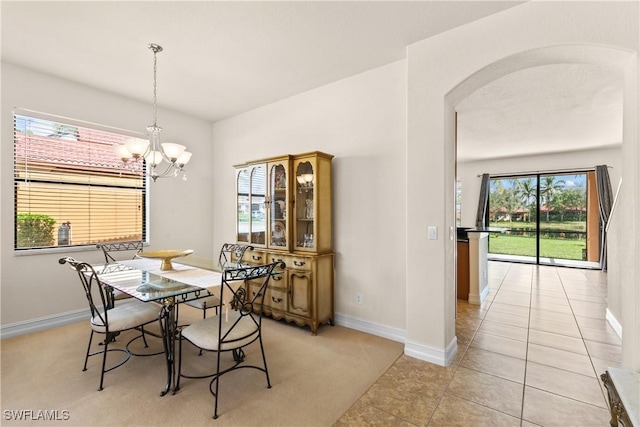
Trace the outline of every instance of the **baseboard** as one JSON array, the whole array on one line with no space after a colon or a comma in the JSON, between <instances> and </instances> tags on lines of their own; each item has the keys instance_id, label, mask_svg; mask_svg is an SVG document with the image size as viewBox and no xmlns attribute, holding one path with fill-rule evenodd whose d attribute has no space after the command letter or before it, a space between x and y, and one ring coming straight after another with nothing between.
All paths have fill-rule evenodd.
<instances>
[{"instance_id":1,"label":"baseboard","mask_svg":"<svg viewBox=\"0 0 640 427\"><path fill-rule=\"evenodd\" d=\"M405 344L405 349L404 353L409 356L425 361L442 366L448 366L451 364L457 353L457 338L454 337L445 350L435 348L407 341Z\"/></svg>"},{"instance_id":2,"label":"baseboard","mask_svg":"<svg viewBox=\"0 0 640 427\"><path fill-rule=\"evenodd\" d=\"M0 326L0 339L8 338L21 335L44 330L81 321L85 321L89 319L89 314L87 308L46 317Z\"/></svg>"},{"instance_id":3,"label":"baseboard","mask_svg":"<svg viewBox=\"0 0 640 427\"><path fill-rule=\"evenodd\" d=\"M608 308L606 310L606 318L607 320L614 330L619 338L622 339L622 326Z\"/></svg>"},{"instance_id":4,"label":"baseboard","mask_svg":"<svg viewBox=\"0 0 640 427\"><path fill-rule=\"evenodd\" d=\"M335 324L341 326L389 339L393 341L404 343L405 341L405 331L400 329L390 327L373 322L367 321L357 318L339 313L335 313Z\"/></svg>"},{"instance_id":5,"label":"baseboard","mask_svg":"<svg viewBox=\"0 0 640 427\"><path fill-rule=\"evenodd\" d=\"M335 324L341 326L400 342L405 344L404 354L425 361L442 366L449 366L457 354L457 339L455 336L445 350L433 348L419 344L406 341L406 334L404 330L393 328L373 322L367 321L347 315L335 313Z\"/></svg>"}]
</instances>

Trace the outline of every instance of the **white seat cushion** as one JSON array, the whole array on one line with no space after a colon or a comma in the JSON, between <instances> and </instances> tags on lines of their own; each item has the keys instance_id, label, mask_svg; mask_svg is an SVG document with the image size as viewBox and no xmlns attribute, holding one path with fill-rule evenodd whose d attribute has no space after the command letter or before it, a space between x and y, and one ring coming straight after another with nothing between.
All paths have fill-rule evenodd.
<instances>
[{"instance_id":1,"label":"white seat cushion","mask_svg":"<svg viewBox=\"0 0 640 427\"><path fill-rule=\"evenodd\" d=\"M203 320L186 327L182 331L182 336L186 338L195 345L206 350L218 350L218 338L219 318L222 317L222 336L224 337L227 332L233 326L237 319L241 317L239 312L231 309L228 314L225 312ZM225 341L234 340L238 340L231 343L222 344L220 350L229 350L241 347L248 344L258 337L258 327L249 314L242 317L229 335L225 337Z\"/></svg>"},{"instance_id":2,"label":"white seat cushion","mask_svg":"<svg viewBox=\"0 0 640 427\"><path fill-rule=\"evenodd\" d=\"M206 309L212 308L219 305L220 301L218 297L214 296L211 296L199 299L187 301L184 303L192 307L200 309L204 309L206 304Z\"/></svg>"},{"instance_id":3,"label":"white seat cushion","mask_svg":"<svg viewBox=\"0 0 640 427\"><path fill-rule=\"evenodd\" d=\"M112 332L127 330L150 322L159 318L159 309L157 304L146 303L136 300L132 300L117 305L115 308L108 310L109 331ZM92 329L97 332L107 332L99 316L95 316L91 321Z\"/></svg>"}]
</instances>

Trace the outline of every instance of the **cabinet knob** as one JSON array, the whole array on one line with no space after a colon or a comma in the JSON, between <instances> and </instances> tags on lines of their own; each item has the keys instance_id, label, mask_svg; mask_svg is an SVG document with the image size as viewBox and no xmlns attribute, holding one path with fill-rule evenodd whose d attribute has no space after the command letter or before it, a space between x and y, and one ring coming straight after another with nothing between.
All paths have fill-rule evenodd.
<instances>
[{"instance_id":1,"label":"cabinet knob","mask_svg":"<svg viewBox=\"0 0 640 427\"><path fill-rule=\"evenodd\" d=\"M276 281L280 281L282 280L282 276L280 275L275 275L277 276L273 276L272 279L272 280Z\"/></svg>"},{"instance_id":2,"label":"cabinet knob","mask_svg":"<svg viewBox=\"0 0 640 427\"><path fill-rule=\"evenodd\" d=\"M294 265L299 266L303 266L307 263L303 262L305 261L301 262L294 260Z\"/></svg>"},{"instance_id":3,"label":"cabinet knob","mask_svg":"<svg viewBox=\"0 0 640 427\"><path fill-rule=\"evenodd\" d=\"M278 298L272 297L272 301L275 303L279 303L283 301L283 299L282 298Z\"/></svg>"},{"instance_id":4,"label":"cabinet knob","mask_svg":"<svg viewBox=\"0 0 640 427\"><path fill-rule=\"evenodd\" d=\"M260 256L252 255L252 259L255 261L258 261L262 259L262 256Z\"/></svg>"}]
</instances>

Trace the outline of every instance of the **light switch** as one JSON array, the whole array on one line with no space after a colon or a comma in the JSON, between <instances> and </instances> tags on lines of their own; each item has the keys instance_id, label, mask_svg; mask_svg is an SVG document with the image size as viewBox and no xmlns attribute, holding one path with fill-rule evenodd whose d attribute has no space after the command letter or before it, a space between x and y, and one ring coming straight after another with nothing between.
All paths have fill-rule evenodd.
<instances>
[{"instance_id":1,"label":"light switch","mask_svg":"<svg viewBox=\"0 0 640 427\"><path fill-rule=\"evenodd\" d=\"M431 240L437 240L437 227L435 226L428 226L428 239Z\"/></svg>"}]
</instances>

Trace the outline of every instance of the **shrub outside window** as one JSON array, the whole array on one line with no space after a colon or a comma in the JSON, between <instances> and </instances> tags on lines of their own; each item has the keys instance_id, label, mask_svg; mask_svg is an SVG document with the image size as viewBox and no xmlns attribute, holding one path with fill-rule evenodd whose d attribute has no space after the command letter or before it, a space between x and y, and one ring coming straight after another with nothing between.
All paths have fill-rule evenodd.
<instances>
[{"instance_id":1,"label":"shrub outside window","mask_svg":"<svg viewBox=\"0 0 640 427\"><path fill-rule=\"evenodd\" d=\"M143 162L125 166L113 150L113 145L132 137L133 133L22 110L15 110L14 118L15 251L56 247L94 245L98 243L139 240L146 240L146 191L147 181Z\"/></svg>"}]
</instances>

